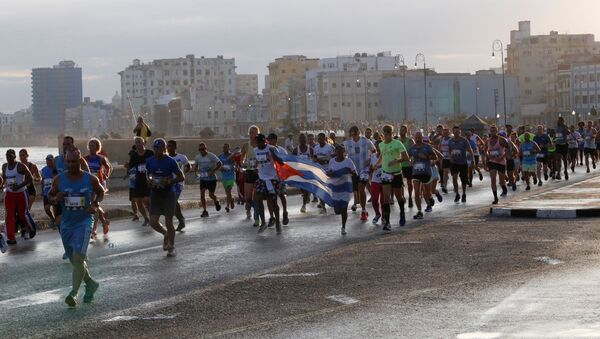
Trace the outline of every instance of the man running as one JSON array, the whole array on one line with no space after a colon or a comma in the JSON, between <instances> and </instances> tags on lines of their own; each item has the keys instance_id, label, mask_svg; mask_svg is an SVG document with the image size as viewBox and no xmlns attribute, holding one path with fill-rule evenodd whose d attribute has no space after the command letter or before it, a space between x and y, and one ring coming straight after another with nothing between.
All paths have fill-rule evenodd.
<instances>
[{"instance_id":1,"label":"man running","mask_svg":"<svg viewBox=\"0 0 600 339\"><path fill-rule=\"evenodd\" d=\"M20 224L24 226L26 232L23 233L23 238L28 239L33 238L36 234L36 226L29 212L28 205L27 187L33 180L32 176L27 167L22 163L16 161L16 152L12 149L8 149L6 153L7 163L2 165L2 177L5 188L5 194L4 201L6 214L5 215L5 225L7 236L7 243L11 245L17 244L15 236L17 229L17 217Z\"/></svg>"},{"instance_id":2,"label":"man running","mask_svg":"<svg viewBox=\"0 0 600 339\"><path fill-rule=\"evenodd\" d=\"M98 178L100 185L106 189L106 180L112 173L112 166L105 156L98 154L101 150L101 142L95 138L89 139L88 146L89 154L84 157L90 169L90 173L94 175ZM95 239L98 225L98 220L102 221L103 229L103 233L105 237L108 235L110 222L106 217L105 213L101 207L98 207L96 217L93 222L92 239Z\"/></svg>"},{"instance_id":3,"label":"man running","mask_svg":"<svg viewBox=\"0 0 600 339\"><path fill-rule=\"evenodd\" d=\"M457 126L453 126L453 137L448 142L448 149L450 164L450 168L452 176L455 195L454 203L461 201L466 204L466 189L468 182L468 167L467 158L472 159L473 153L469 141L465 138L461 136L461 129ZM460 176L462 191L462 198L459 193L458 186L458 177Z\"/></svg>"},{"instance_id":4,"label":"man running","mask_svg":"<svg viewBox=\"0 0 600 339\"><path fill-rule=\"evenodd\" d=\"M199 179L200 183L201 203L203 210L201 217L205 218L209 216L206 207L206 198L205 196L207 189L209 193L209 197L213 200L216 211L220 211L221 207L218 199L215 194L217 179L215 173L221 168L222 164L218 157L213 153L208 151L205 143L200 143L198 147L199 154L195 157L195 162L193 169Z\"/></svg>"},{"instance_id":5,"label":"man running","mask_svg":"<svg viewBox=\"0 0 600 339\"><path fill-rule=\"evenodd\" d=\"M84 303L89 303L93 301L95 293L99 287L99 283L93 280L89 272L87 256L87 249L92 227L93 216L97 211L99 204L104 199L104 189L96 177L87 172L82 171L80 163L81 153L77 148L70 148L65 154L66 171L54 178L51 189L48 195L51 202L61 204L63 210L60 227L60 233L65 253L73 266L72 279L72 289L66 297L64 302L70 307L76 307L78 292L82 281L85 282L85 294L83 298Z\"/></svg>"},{"instance_id":6,"label":"man running","mask_svg":"<svg viewBox=\"0 0 600 339\"><path fill-rule=\"evenodd\" d=\"M258 175L259 179L256 182L256 197L255 202L258 207L261 224L258 232L261 233L267 228L267 224L265 220L265 213L263 200L267 200L268 207L274 214L277 234L282 233L282 228L279 216L279 208L277 202L277 197L280 190L280 183L275 164L275 158L273 154L277 148L266 143L266 137L262 134L258 134L256 137L257 146L254 150L258 168Z\"/></svg>"},{"instance_id":7,"label":"man running","mask_svg":"<svg viewBox=\"0 0 600 339\"><path fill-rule=\"evenodd\" d=\"M37 191L35 187L34 182L40 182L41 178L40 173L38 168L35 164L28 161L29 155L27 149L21 149L19 152L19 158L20 162L24 164L29 170L32 175L33 181L27 186L28 202L28 208L30 211L36 201Z\"/></svg>"},{"instance_id":8,"label":"man running","mask_svg":"<svg viewBox=\"0 0 600 339\"><path fill-rule=\"evenodd\" d=\"M327 174L331 177L330 181L333 185L340 186L352 179L347 177L349 176L357 175L354 162L345 156L345 148L342 144L335 145L335 152L336 156L330 160L327 169ZM336 197L334 209L335 214L340 215L342 220L341 234L346 236L346 227L348 203L352 196L352 193L340 192Z\"/></svg>"},{"instance_id":9,"label":"man running","mask_svg":"<svg viewBox=\"0 0 600 339\"><path fill-rule=\"evenodd\" d=\"M175 216L178 220L178 226L176 231L181 232L185 227L185 219L182 213L181 207L179 201L181 195L184 188L185 180L185 174L190 172L191 166L188 159L186 155L177 152L177 144L175 140L169 140L167 143L167 150L168 154L171 158L175 160L179 168L184 174L184 180L175 184L174 187L176 201L175 212Z\"/></svg>"},{"instance_id":10,"label":"man running","mask_svg":"<svg viewBox=\"0 0 600 339\"><path fill-rule=\"evenodd\" d=\"M305 133L301 133L298 139L299 145L293 150L293 154L299 158L305 160L309 160L313 159L314 154L313 153L313 149L310 148L307 143L307 139ZM301 189L302 197L302 206L300 210L301 213L306 213L306 206L310 201L310 193L307 191ZM318 140L321 140L321 135L325 136L321 132L318 136Z\"/></svg>"},{"instance_id":11,"label":"man running","mask_svg":"<svg viewBox=\"0 0 600 339\"><path fill-rule=\"evenodd\" d=\"M379 146L381 154L380 161L383 172L382 176L383 194L383 206L382 221L384 225L383 231L391 231L390 220L390 199L393 192L400 207L400 226L404 226L406 222L404 207L405 201L403 191L403 184L401 163L408 160L408 154L402 143L398 140L393 139L393 126L386 124L383 128L384 140Z\"/></svg>"},{"instance_id":12,"label":"man running","mask_svg":"<svg viewBox=\"0 0 600 339\"><path fill-rule=\"evenodd\" d=\"M589 162L591 158L593 169L597 168L596 167L595 159L596 155L596 143L595 141L597 133L596 129L593 126L593 122L588 120L587 126L583 133L584 144L584 148L585 164L587 169L587 173L590 173L590 169Z\"/></svg>"},{"instance_id":13,"label":"man running","mask_svg":"<svg viewBox=\"0 0 600 339\"><path fill-rule=\"evenodd\" d=\"M542 168L544 180L548 181L548 164L550 160L548 153L548 148L551 144L551 140L549 136L544 132L544 128L541 124L537 126L536 134L533 138L533 141L539 146L540 150L536 155L537 161L537 170L538 186L542 186Z\"/></svg>"},{"instance_id":14,"label":"man running","mask_svg":"<svg viewBox=\"0 0 600 339\"><path fill-rule=\"evenodd\" d=\"M327 138L325 133L318 133L317 143L313 149L313 158L316 163L320 165L323 170L327 170L331 158L335 156L335 150L333 144L327 143ZM321 213L324 214L326 213L326 207L325 202L321 201L317 207L321 209Z\"/></svg>"},{"instance_id":15,"label":"man running","mask_svg":"<svg viewBox=\"0 0 600 339\"><path fill-rule=\"evenodd\" d=\"M574 125L571 125L569 128L570 133L566 136L568 147L568 160L572 173L576 172L575 171L575 167L577 163L577 156L579 147L579 143L581 140L581 134L576 130Z\"/></svg>"},{"instance_id":16,"label":"man running","mask_svg":"<svg viewBox=\"0 0 600 339\"><path fill-rule=\"evenodd\" d=\"M373 143L365 137L360 135L360 129L356 126L352 126L349 130L350 139L344 141L344 145L349 158L354 162L358 176L353 177L353 190L355 193L355 199L351 210L355 211L357 202L359 203L362 209L360 219L362 221L368 221L368 213L366 209L366 201L365 186L369 179L369 168L370 156L375 150Z\"/></svg>"},{"instance_id":17,"label":"man running","mask_svg":"<svg viewBox=\"0 0 600 339\"><path fill-rule=\"evenodd\" d=\"M523 176L525 180L526 184L526 191L530 190L530 177L533 176L533 184L535 185L537 182L536 173L537 167L536 154L541 151L539 146L532 140L532 136L530 132L525 132L523 142L519 146L519 150L522 155L522 168Z\"/></svg>"},{"instance_id":18,"label":"man running","mask_svg":"<svg viewBox=\"0 0 600 339\"><path fill-rule=\"evenodd\" d=\"M57 217L59 214L60 204L52 204L49 199L48 195L52 187L52 183L54 178L58 173L54 165L54 156L50 154L46 156L46 166L42 167L41 174L42 179L41 184L41 190L43 198L43 203L45 212L50 219L50 228L54 228L58 226Z\"/></svg>"},{"instance_id":19,"label":"man running","mask_svg":"<svg viewBox=\"0 0 600 339\"><path fill-rule=\"evenodd\" d=\"M240 152L239 148L233 153L230 152L230 147L229 143L224 143L223 148L223 152L218 157L222 165L220 169L221 171L221 178L222 184L226 194L226 205L225 210L229 213L231 209L234 209L235 205L234 199L232 195L232 189L236 181L236 163L234 157Z\"/></svg>"},{"instance_id":20,"label":"man running","mask_svg":"<svg viewBox=\"0 0 600 339\"><path fill-rule=\"evenodd\" d=\"M424 218L422 211L422 203L421 199L424 198L426 203L426 207L425 212L432 212L432 206L431 202L433 201L431 190L432 169L431 164L437 160L437 156L434 150L430 145L423 142L423 133L419 131L415 133L415 144L409 149L408 153L411 158L413 174L412 178L415 190L415 201L418 212L413 218L418 220Z\"/></svg>"},{"instance_id":21,"label":"man running","mask_svg":"<svg viewBox=\"0 0 600 339\"><path fill-rule=\"evenodd\" d=\"M438 141L438 150L442 153L443 157L441 161L441 185L443 193L448 193L447 188L447 183L450 171L451 164L450 164L448 143L451 138L450 136L450 132L448 128L444 128L442 132L442 137L437 139Z\"/></svg>"},{"instance_id":22,"label":"man running","mask_svg":"<svg viewBox=\"0 0 600 339\"><path fill-rule=\"evenodd\" d=\"M278 196L282 204L283 213L282 214L282 224L286 226L289 222L287 207L286 186L284 182L280 178L280 188L278 194ZM267 137L267 141L270 145L275 147L277 151L283 154L288 154L288 151L284 148L278 145L278 138L276 134L270 133ZM272 210L269 210L271 217L269 221L269 227L272 227L274 223L273 212Z\"/></svg>"},{"instance_id":23,"label":"man running","mask_svg":"<svg viewBox=\"0 0 600 339\"><path fill-rule=\"evenodd\" d=\"M148 226L150 222L147 212L147 208L149 208L150 202L150 188L147 181L146 166L146 160L153 156L154 156L154 151L146 149L144 139L141 137L135 137L134 142L134 150L129 153L130 157L128 162L124 165L128 171L132 169L135 173L135 184L131 194L133 202L136 204L138 210L144 219L143 226Z\"/></svg>"},{"instance_id":24,"label":"man running","mask_svg":"<svg viewBox=\"0 0 600 339\"><path fill-rule=\"evenodd\" d=\"M242 148L242 161L244 173L244 195L246 202L246 209L247 219L252 219L252 209L254 206L254 227L259 227L259 219L255 204L254 205L255 184L258 179L257 166L256 159L254 151L257 144L256 141L256 137L260 132L259 127L253 125L248 128L248 135L249 139L248 143L244 144Z\"/></svg>"},{"instance_id":25,"label":"man running","mask_svg":"<svg viewBox=\"0 0 600 339\"><path fill-rule=\"evenodd\" d=\"M413 198L412 200L413 192L413 184L412 175L413 169L409 160L402 163L402 174L407 183L408 199L408 208L413 208ZM414 143L413 139L407 136L408 132L408 127L405 125L401 125L400 130L400 135L399 139L402 143L407 151L410 149Z\"/></svg>"},{"instance_id":26,"label":"man running","mask_svg":"<svg viewBox=\"0 0 600 339\"><path fill-rule=\"evenodd\" d=\"M501 189L502 187L502 192L501 196L506 196L508 191L506 184L506 150L510 145L504 137L499 136L497 127L494 125L490 127L490 135L486 147L486 156L485 169L489 171L491 180L491 186L494 197L492 204L498 204L497 185L497 178L499 178Z\"/></svg>"},{"instance_id":27,"label":"man running","mask_svg":"<svg viewBox=\"0 0 600 339\"><path fill-rule=\"evenodd\" d=\"M174 185L184 180L184 175L176 161L167 155L166 150L166 142L160 138L154 140L153 146L154 152L154 156L150 157L146 162L146 167L147 179L151 187L150 210L150 224L153 229L164 236L163 243L163 250L167 251L167 256L171 257L175 256L175 248L174 244L175 238L175 229L173 223L173 217L175 213L176 197ZM161 215L164 216L166 229L160 224L159 219Z\"/></svg>"}]
</instances>

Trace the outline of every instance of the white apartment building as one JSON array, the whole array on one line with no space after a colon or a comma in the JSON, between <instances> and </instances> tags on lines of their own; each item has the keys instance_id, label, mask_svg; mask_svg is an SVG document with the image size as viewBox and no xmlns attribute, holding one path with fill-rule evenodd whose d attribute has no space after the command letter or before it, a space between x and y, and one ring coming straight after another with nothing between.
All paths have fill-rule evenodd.
<instances>
[{"instance_id":1,"label":"white apartment building","mask_svg":"<svg viewBox=\"0 0 600 339\"><path fill-rule=\"evenodd\" d=\"M357 53L353 56L340 56L332 58L319 59L319 68L307 71L306 76L306 89L307 121L312 122L325 120L344 121L374 120L384 115L379 110L379 83L386 73L399 72L399 56L392 56L390 52L381 52L375 55L370 55L366 53Z\"/></svg>"},{"instance_id":2,"label":"white apartment building","mask_svg":"<svg viewBox=\"0 0 600 339\"><path fill-rule=\"evenodd\" d=\"M236 77L236 86L237 84L236 93L239 96L249 96L258 95L258 74L237 74Z\"/></svg>"},{"instance_id":3,"label":"white apartment building","mask_svg":"<svg viewBox=\"0 0 600 339\"><path fill-rule=\"evenodd\" d=\"M234 58L227 59L220 55L215 58L196 57L191 54L183 58L165 59L158 59L148 63L143 63L138 59L133 60L132 64L119 73L121 80L122 105L127 111L132 109L135 113L144 112L152 112L152 107L156 104L167 101L174 97L180 97L187 98L185 106L189 109L199 103L205 104L215 100L219 97L236 96L236 83L235 62Z\"/></svg>"},{"instance_id":4,"label":"white apartment building","mask_svg":"<svg viewBox=\"0 0 600 339\"><path fill-rule=\"evenodd\" d=\"M113 113L114 109L111 105L106 104L102 101L97 101L93 102L88 98L86 97L83 104L75 108L67 109L65 115L65 134L88 137L97 137L109 131L109 121Z\"/></svg>"}]
</instances>

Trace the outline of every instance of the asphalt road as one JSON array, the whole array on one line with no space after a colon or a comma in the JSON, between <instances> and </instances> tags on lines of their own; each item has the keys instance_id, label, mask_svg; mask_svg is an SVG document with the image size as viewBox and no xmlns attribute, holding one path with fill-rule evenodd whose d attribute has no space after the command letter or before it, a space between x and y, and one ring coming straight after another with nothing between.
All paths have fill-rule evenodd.
<instances>
[{"instance_id":1,"label":"asphalt road","mask_svg":"<svg viewBox=\"0 0 600 339\"><path fill-rule=\"evenodd\" d=\"M451 237L485 238L486 234L467 229L461 230L459 226L486 224L491 195L488 178L468 190L468 204L454 204L450 193L423 221L413 221L410 212L407 227L401 228L395 226L391 236L383 233L380 226L358 222L358 214L350 214L347 236L340 236L339 217L332 214L319 215L313 204L306 216L299 213L299 197L290 197L290 223L279 237L272 228L259 236L239 206L231 214L211 212L209 219L200 219L198 211L187 211L187 230L176 238L177 258L166 258L161 248L162 238L149 228L125 220L112 222L110 239L90 244L89 251L91 273L101 284L96 301L90 305L80 304L76 310L68 310L62 300L70 289L71 269L69 262L61 260L63 249L57 232L43 231L30 241L22 242L0 258L0 337L76 337L85 331L97 336L160 337L170 333L174 336L220 335L286 337L364 337L370 333L385 337L403 336L410 332L399 332L398 327L387 327L388 320L397 319L400 323L420 315L419 325L427 319L448 316L450 327L426 330L428 326L414 326L411 335L422 337L456 335L482 337L515 333L517 326L528 327L519 323L518 311L528 307L527 300L543 299L548 302L571 301L575 307L583 307L581 298L591 296L585 291L569 295L564 286L591 287L581 277L599 278L600 270L577 267L577 271L567 272L562 283L532 280L518 287L501 279L492 278L502 270L482 276L492 279L484 284L487 289L495 289L495 295L486 290L485 297L510 295L479 323L475 324L465 316L485 303L475 296L452 309L444 309L444 302L410 306L408 313L404 301L391 302L384 306L360 302L345 294L333 294L324 305L321 297L300 320L294 317L294 308L271 298L273 287L253 287L234 293L219 301L220 308L201 311L184 306L196 292L203 294L277 270L299 263L328 264L326 258L339 255L338 250L354 253L365 243L390 240L390 244L419 245L422 240L402 240L414 232L422 232L430 225L454 226L458 232ZM269 333L246 325L262 324L261 313L251 308L256 300L271 301L263 307L284 310L271 316L267 326ZM568 182L549 182L542 188L549 189L590 177L577 172ZM244 316L231 321L221 316L229 309L233 314L240 304L245 304ZM508 220L495 220L498 225L518 226L532 222ZM204 331L194 330L193 323L203 324L202 319L220 326L205 326ZM508 197L539 192L536 186L530 193L525 193L521 184L516 194L510 192ZM542 326L532 336L547 334L554 329ZM450 237L441 236L437 241L453 248ZM302 271L296 281L311 277L312 271ZM335 281L336 286L352 285L352 279ZM299 288L295 293L312 295L310 290ZM535 304L541 311L552 312L542 303ZM187 319L186 332L176 319ZM472 272L465 270L462 276L467 281ZM436 259L444 263L447 259L441 253ZM151 331L152 325L169 332ZM397 224L397 206L391 220ZM386 257L380 257L379 262L385 267ZM368 276L370 272L361 272L357 277ZM549 291L555 292L550 300L546 296ZM368 332L382 328L388 329L382 332ZM255 295L256 288L262 289L260 295ZM355 269L350 261L348 271ZM158 326L163 322L174 326ZM383 297L389 293L374 293ZM204 300L207 305L216 300ZM302 319L310 319L310 326ZM364 324L380 324L373 327ZM533 243L539 245L538 237Z\"/></svg>"}]
</instances>

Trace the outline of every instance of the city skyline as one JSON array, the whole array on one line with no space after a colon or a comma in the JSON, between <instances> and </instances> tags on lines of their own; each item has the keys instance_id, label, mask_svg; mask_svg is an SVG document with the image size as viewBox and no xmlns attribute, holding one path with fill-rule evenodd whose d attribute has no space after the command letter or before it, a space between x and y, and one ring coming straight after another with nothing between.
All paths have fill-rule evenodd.
<instances>
[{"instance_id":1,"label":"city skyline","mask_svg":"<svg viewBox=\"0 0 600 339\"><path fill-rule=\"evenodd\" d=\"M10 113L31 105L31 68L50 67L62 59L73 60L83 69L83 96L108 101L120 89L118 72L137 58L143 61L189 54L211 57L218 55L236 59L237 73L258 73L261 89L269 62L282 55L301 54L314 59L365 52L390 51L394 54L404 54L407 64L412 65L414 57L419 51L426 55L428 65L440 72L466 72L499 67L499 59L491 60L491 42L498 37L508 44L511 30L517 29L518 20L531 20L532 34L548 34L552 29L564 33L589 33L598 35L600 24L595 21L594 14L600 5L593 1L578 1L576 9L566 1L503 1L504 8L490 8L489 4L470 0L454 1L430 1L402 5L387 1L373 1L368 7L357 1L307 1L300 3L281 3L273 1L255 1L251 3L186 1L170 1L170 12L158 1L133 2L104 1L100 3L85 3L63 0L50 4L43 1L28 1L6 4L0 16L0 36L5 47L0 69L0 112ZM428 15L433 23L428 25L423 18ZM561 21L556 18L556 12L562 13ZM331 12L339 14L332 19ZM448 12L457 13L450 18Z\"/></svg>"}]
</instances>

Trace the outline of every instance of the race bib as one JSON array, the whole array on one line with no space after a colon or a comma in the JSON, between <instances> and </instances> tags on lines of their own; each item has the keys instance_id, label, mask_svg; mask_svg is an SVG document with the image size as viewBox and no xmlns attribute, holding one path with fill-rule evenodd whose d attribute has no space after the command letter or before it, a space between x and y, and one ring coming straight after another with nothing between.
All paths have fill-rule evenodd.
<instances>
[{"instance_id":1,"label":"race bib","mask_svg":"<svg viewBox=\"0 0 600 339\"><path fill-rule=\"evenodd\" d=\"M260 162L258 163L266 162L267 160L267 155L265 154L257 154L256 157L256 161Z\"/></svg>"},{"instance_id":2,"label":"race bib","mask_svg":"<svg viewBox=\"0 0 600 339\"><path fill-rule=\"evenodd\" d=\"M302 154L297 157L300 159L307 159L309 158L308 155L304 154Z\"/></svg>"},{"instance_id":3,"label":"race bib","mask_svg":"<svg viewBox=\"0 0 600 339\"><path fill-rule=\"evenodd\" d=\"M393 181L393 175L388 173L382 173L381 178L382 182L384 182L389 183Z\"/></svg>"},{"instance_id":4,"label":"race bib","mask_svg":"<svg viewBox=\"0 0 600 339\"><path fill-rule=\"evenodd\" d=\"M523 151L523 156L530 156L531 152L529 151Z\"/></svg>"},{"instance_id":5,"label":"race bib","mask_svg":"<svg viewBox=\"0 0 600 339\"><path fill-rule=\"evenodd\" d=\"M224 171L230 171L232 170L232 166L230 165L224 165L220 168Z\"/></svg>"},{"instance_id":6,"label":"race bib","mask_svg":"<svg viewBox=\"0 0 600 339\"><path fill-rule=\"evenodd\" d=\"M47 178L43 180L44 187L45 189L50 188L51 188L53 180L52 178Z\"/></svg>"},{"instance_id":7,"label":"race bib","mask_svg":"<svg viewBox=\"0 0 600 339\"><path fill-rule=\"evenodd\" d=\"M369 177L369 173L367 172L361 172L360 176L360 180L363 181L368 181Z\"/></svg>"},{"instance_id":8,"label":"race bib","mask_svg":"<svg viewBox=\"0 0 600 339\"><path fill-rule=\"evenodd\" d=\"M253 168L256 166L256 159L248 159L246 163L248 167Z\"/></svg>"},{"instance_id":9,"label":"race bib","mask_svg":"<svg viewBox=\"0 0 600 339\"><path fill-rule=\"evenodd\" d=\"M16 178L14 177L7 177L6 180L6 186L10 186L14 184L16 184Z\"/></svg>"},{"instance_id":10,"label":"race bib","mask_svg":"<svg viewBox=\"0 0 600 339\"><path fill-rule=\"evenodd\" d=\"M545 155L542 153L537 153L536 158L544 158Z\"/></svg>"},{"instance_id":11,"label":"race bib","mask_svg":"<svg viewBox=\"0 0 600 339\"><path fill-rule=\"evenodd\" d=\"M65 207L69 209L77 209L84 208L85 206L85 196L81 195L70 195L65 197Z\"/></svg>"},{"instance_id":12,"label":"race bib","mask_svg":"<svg viewBox=\"0 0 600 339\"><path fill-rule=\"evenodd\" d=\"M500 153L498 150L494 150L490 152L490 156L495 158L499 157Z\"/></svg>"},{"instance_id":13,"label":"race bib","mask_svg":"<svg viewBox=\"0 0 600 339\"><path fill-rule=\"evenodd\" d=\"M563 138L563 134L561 133L556 133L556 138L558 139L562 139Z\"/></svg>"},{"instance_id":14,"label":"race bib","mask_svg":"<svg viewBox=\"0 0 600 339\"><path fill-rule=\"evenodd\" d=\"M203 179L204 178L208 178L209 176L207 171L201 171L199 174L199 178Z\"/></svg>"},{"instance_id":15,"label":"race bib","mask_svg":"<svg viewBox=\"0 0 600 339\"><path fill-rule=\"evenodd\" d=\"M426 168L426 165L423 163L415 163L413 166L413 171L416 172L424 172Z\"/></svg>"},{"instance_id":16,"label":"race bib","mask_svg":"<svg viewBox=\"0 0 600 339\"><path fill-rule=\"evenodd\" d=\"M452 150L451 154L452 154L453 157L457 157L461 156L461 152L462 154L461 150Z\"/></svg>"},{"instance_id":17,"label":"race bib","mask_svg":"<svg viewBox=\"0 0 600 339\"><path fill-rule=\"evenodd\" d=\"M355 154L359 154L360 152L360 147L359 146L355 146L354 148L355 150Z\"/></svg>"},{"instance_id":18,"label":"race bib","mask_svg":"<svg viewBox=\"0 0 600 339\"><path fill-rule=\"evenodd\" d=\"M146 173L146 166L145 164L141 164L137 166L137 171L140 173Z\"/></svg>"},{"instance_id":19,"label":"race bib","mask_svg":"<svg viewBox=\"0 0 600 339\"><path fill-rule=\"evenodd\" d=\"M443 151L442 153L445 158L449 157L448 156L448 152L447 151Z\"/></svg>"},{"instance_id":20,"label":"race bib","mask_svg":"<svg viewBox=\"0 0 600 339\"><path fill-rule=\"evenodd\" d=\"M586 135L585 140L589 140L587 141L591 140L591 136L587 136Z\"/></svg>"},{"instance_id":21,"label":"race bib","mask_svg":"<svg viewBox=\"0 0 600 339\"><path fill-rule=\"evenodd\" d=\"M136 178L136 174L134 173L130 174L129 175L129 179L131 180L135 180Z\"/></svg>"}]
</instances>

